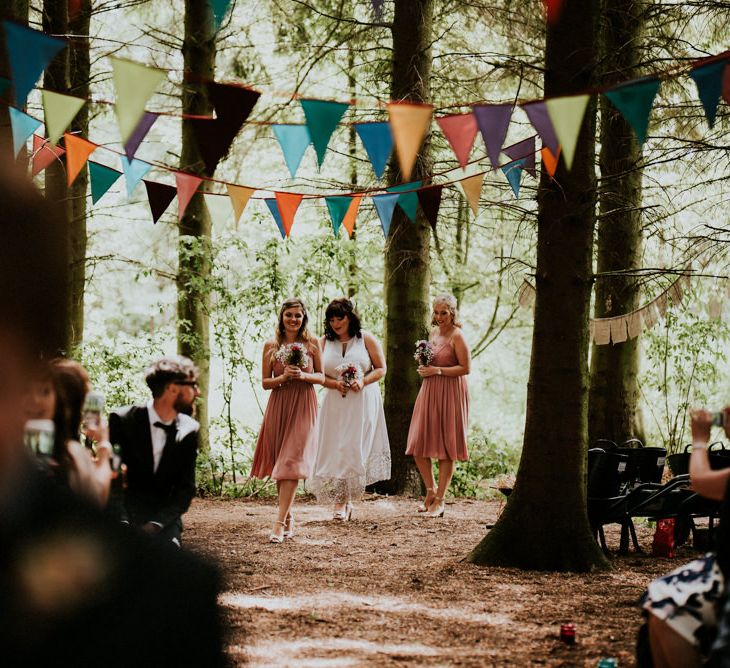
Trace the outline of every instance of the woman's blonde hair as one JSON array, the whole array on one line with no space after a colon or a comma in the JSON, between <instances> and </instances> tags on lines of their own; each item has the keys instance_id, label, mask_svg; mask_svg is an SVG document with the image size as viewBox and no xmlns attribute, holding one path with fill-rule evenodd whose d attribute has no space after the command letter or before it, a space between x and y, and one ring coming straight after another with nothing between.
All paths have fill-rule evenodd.
<instances>
[{"instance_id":1,"label":"woman's blonde hair","mask_svg":"<svg viewBox=\"0 0 730 668\"><path fill-rule=\"evenodd\" d=\"M459 320L456 297L450 294L446 293L438 296L433 300L432 304L434 311L436 306L439 304L445 305L448 309L451 315L454 326L461 328L462 324ZM431 324L436 325L437 323L435 315L433 314Z\"/></svg>"},{"instance_id":2,"label":"woman's blonde hair","mask_svg":"<svg viewBox=\"0 0 730 668\"><path fill-rule=\"evenodd\" d=\"M306 307L303 301L299 298L288 298L281 306L279 313L278 322L276 330L276 340L279 345L283 344L285 339L285 331L283 319L284 312L289 309L295 307L301 308L303 312L302 324L297 334L297 340L308 343L313 339L307 327L308 323L308 315Z\"/></svg>"}]
</instances>

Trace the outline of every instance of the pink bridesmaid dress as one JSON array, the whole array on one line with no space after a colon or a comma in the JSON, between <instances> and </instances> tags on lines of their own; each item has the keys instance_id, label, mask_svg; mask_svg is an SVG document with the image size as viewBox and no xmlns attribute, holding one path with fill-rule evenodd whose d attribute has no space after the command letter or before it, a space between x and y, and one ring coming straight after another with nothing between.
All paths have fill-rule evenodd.
<instances>
[{"instance_id":1,"label":"pink bridesmaid dress","mask_svg":"<svg viewBox=\"0 0 730 668\"><path fill-rule=\"evenodd\" d=\"M311 476L317 447L317 416L318 408L316 392L312 384L302 381L291 380L272 390L266 409L256 445L251 473L251 477L264 478L269 476L275 480L297 480L306 479ZM273 376L281 375L285 368L277 360L273 367ZM308 365L303 371L309 373L313 372L311 356Z\"/></svg>"},{"instance_id":2,"label":"pink bridesmaid dress","mask_svg":"<svg viewBox=\"0 0 730 668\"><path fill-rule=\"evenodd\" d=\"M469 395L465 376L451 377L440 374L424 378L415 403L408 436L406 454L421 457L443 460L468 460L467 437ZM450 367L459 365L453 346L448 341L435 347L431 365L435 367Z\"/></svg>"}]
</instances>

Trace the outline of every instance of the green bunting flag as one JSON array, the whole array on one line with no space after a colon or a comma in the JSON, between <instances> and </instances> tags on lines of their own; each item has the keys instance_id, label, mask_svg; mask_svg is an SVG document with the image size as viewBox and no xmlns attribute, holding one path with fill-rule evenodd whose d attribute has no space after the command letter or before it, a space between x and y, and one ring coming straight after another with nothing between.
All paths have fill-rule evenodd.
<instances>
[{"instance_id":1,"label":"green bunting flag","mask_svg":"<svg viewBox=\"0 0 730 668\"><path fill-rule=\"evenodd\" d=\"M115 109L120 131L122 145L127 142L137 127L145 112L145 105L165 77L164 71L123 59L112 57L113 80L116 94Z\"/></svg>"},{"instance_id":2,"label":"green bunting flag","mask_svg":"<svg viewBox=\"0 0 730 668\"><path fill-rule=\"evenodd\" d=\"M710 128L714 126L718 104L722 93L723 85L723 77L727 61L722 60L695 68L690 72L690 76L696 84L699 97L704 109Z\"/></svg>"},{"instance_id":3,"label":"green bunting flag","mask_svg":"<svg viewBox=\"0 0 730 668\"><path fill-rule=\"evenodd\" d=\"M404 191L400 196L398 200L399 205L411 222L415 222L417 213L418 203L418 194L417 190L422 186L422 180L391 187L387 189L388 192L397 193Z\"/></svg>"},{"instance_id":4,"label":"green bunting flag","mask_svg":"<svg viewBox=\"0 0 730 668\"><path fill-rule=\"evenodd\" d=\"M55 146L63 135L66 130L86 102L84 99L61 94L43 89L42 94L46 132L51 144Z\"/></svg>"},{"instance_id":5,"label":"green bunting flag","mask_svg":"<svg viewBox=\"0 0 730 668\"><path fill-rule=\"evenodd\" d=\"M231 0L211 0L214 18L214 22L216 30L219 29L228 11L228 9L231 3Z\"/></svg>"},{"instance_id":6,"label":"green bunting flag","mask_svg":"<svg viewBox=\"0 0 730 668\"><path fill-rule=\"evenodd\" d=\"M558 140L562 148L563 159L568 170L572 168L573 161L578 138L587 106L591 95L585 94L572 96L547 99L545 104L549 117Z\"/></svg>"},{"instance_id":7,"label":"green bunting flag","mask_svg":"<svg viewBox=\"0 0 730 668\"><path fill-rule=\"evenodd\" d=\"M37 120L13 107L8 107L10 117L14 151L16 159L21 150L25 145L27 140L42 124Z\"/></svg>"},{"instance_id":8,"label":"green bunting flag","mask_svg":"<svg viewBox=\"0 0 730 668\"><path fill-rule=\"evenodd\" d=\"M310 137L315 148L319 167L323 163L330 138L350 104L314 99L305 99L300 101L304 112Z\"/></svg>"},{"instance_id":9,"label":"green bunting flag","mask_svg":"<svg viewBox=\"0 0 730 668\"><path fill-rule=\"evenodd\" d=\"M652 77L631 82L606 91L603 93L621 113L634 131L641 146L646 140L650 113L660 84L659 79Z\"/></svg>"},{"instance_id":10,"label":"green bunting flag","mask_svg":"<svg viewBox=\"0 0 730 668\"><path fill-rule=\"evenodd\" d=\"M119 178L122 174L119 171L93 161L88 161L90 181L92 197L92 203L96 204Z\"/></svg>"},{"instance_id":11,"label":"green bunting flag","mask_svg":"<svg viewBox=\"0 0 730 668\"><path fill-rule=\"evenodd\" d=\"M348 211L353 198L349 196L333 196L324 198L330 215L335 238L339 236L339 231L343 221Z\"/></svg>"}]
</instances>

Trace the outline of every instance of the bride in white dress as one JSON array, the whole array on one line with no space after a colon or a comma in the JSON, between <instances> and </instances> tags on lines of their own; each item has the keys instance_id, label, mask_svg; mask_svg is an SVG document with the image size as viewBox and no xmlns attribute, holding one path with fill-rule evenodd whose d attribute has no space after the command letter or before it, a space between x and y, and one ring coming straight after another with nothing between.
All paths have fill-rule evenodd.
<instances>
[{"instance_id":1,"label":"bride in white dress","mask_svg":"<svg viewBox=\"0 0 730 668\"><path fill-rule=\"evenodd\" d=\"M391 458L383 407L378 382L385 376L386 368L382 346L372 334L361 330L359 318L350 300L343 298L332 301L325 311L325 335L322 339L322 364L325 375L325 395L319 414L319 441L314 473L308 485L321 501L335 501L334 519L348 521L352 514L352 501L359 498L367 485L390 478ZM342 379L338 370L343 364L352 365L360 371L357 377L349 382Z\"/></svg>"}]
</instances>

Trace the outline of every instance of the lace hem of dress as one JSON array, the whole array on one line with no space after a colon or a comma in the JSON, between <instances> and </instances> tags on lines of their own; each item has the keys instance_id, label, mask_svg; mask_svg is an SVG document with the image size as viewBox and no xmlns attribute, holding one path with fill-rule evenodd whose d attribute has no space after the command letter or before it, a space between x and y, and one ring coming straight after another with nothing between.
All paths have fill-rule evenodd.
<instances>
[{"instance_id":1,"label":"lace hem of dress","mask_svg":"<svg viewBox=\"0 0 730 668\"><path fill-rule=\"evenodd\" d=\"M366 475L353 476L346 478L324 478L315 476L307 481L307 486L320 502L343 502L347 500L358 500L363 494L366 487L377 482L390 479L391 470L391 459L389 453L384 453L369 459Z\"/></svg>"}]
</instances>

